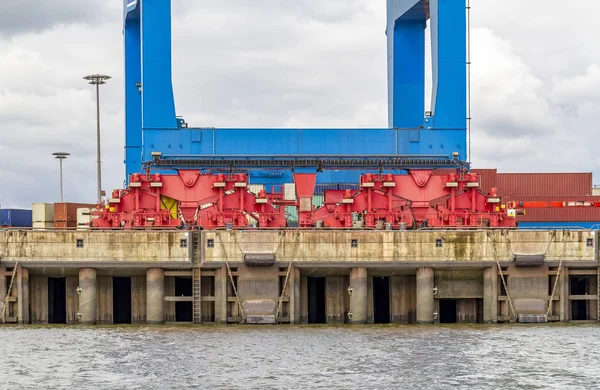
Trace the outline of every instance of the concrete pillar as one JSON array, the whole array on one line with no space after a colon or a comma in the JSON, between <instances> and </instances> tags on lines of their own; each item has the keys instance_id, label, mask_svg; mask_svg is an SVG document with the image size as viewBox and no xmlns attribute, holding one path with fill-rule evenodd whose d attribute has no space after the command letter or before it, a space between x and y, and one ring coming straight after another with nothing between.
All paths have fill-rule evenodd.
<instances>
[{"instance_id":1,"label":"concrete pillar","mask_svg":"<svg viewBox=\"0 0 600 390\"><path fill-rule=\"evenodd\" d=\"M227 323L227 288L229 282L230 284L229 278L226 267L225 265L220 268L215 270L215 322L221 324Z\"/></svg>"},{"instance_id":2,"label":"concrete pillar","mask_svg":"<svg viewBox=\"0 0 600 390\"><path fill-rule=\"evenodd\" d=\"M418 324L429 324L433 323L434 301L434 294L433 290L434 286L434 269L423 267L417 269L416 277L417 291L417 300L416 315Z\"/></svg>"},{"instance_id":3,"label":"concrete pillar","mask_svg":"<svg viewBox=\"0 0 600 390\"><path fill-rule=\"evenodd\" d=\"M300 270L293 266L290 273L289 282L290 308L290 324L296 324L300 323L300 288L301 284L300 279Z\"/></svg>"},{"instance_id":4,"label":"concrete pillar","mask_svg":"<svg viewBox=\"0 0 600 390\"><path fill-rule=\"evenodd\" d=\"M149 324L160 324L164 323L164 309L165 283L164 270L161 268L148 268L146 276L146 322Z\"/></svg>"},{"instance_id":5,"label":"concrete pillar","mask_svg":"<svg viewBox=\"0 0 600 390\"><path fill-rule=\"evenodd\" d=\"M4 311L4 304L6 297L6 291L8 287L6 285L6 278L5 276L6 272L6 268L2 265L0 265L0 323L4 323L4 318L2 318L2 314Z\"/></svg>"},{"instance_id":6,"label":"concrete pillar","mask_svg":"<svg viewBox=\"0 0 600 390\"><path fill-rule=\"evenodd\" d=\"M350 311L352 315L350 322L354 324L365 324L367 321L368 295L368 283L367 268L352 268L350 271L350 288L352 289L352 293L350 296Z\"/></svg>"},{"instance_id":7,"label":"concrete pillar","mask_svg":"<svg viewBox=\"0 0 600 390\"><path fill-rule=\"evenodd\" d=\"M30 322L29 313L29 273L27 268L24 268L20 265L18 265L17 274L17 280L16 280L18 291L17 312L18 310L18 323L23 324L27 324Z\"/></svg>"},{"instance_id":8,"label":"concrete pillar","mask_svg":"<svg viewBox=\"0 0 600 390\"><path fill-rule=\"evenodd\" d=\"M96 280L97 274L95 269L91 268L81 268L79 271L79 287L81 291L79 298L79 312L81 316L80 323L85 324L96 324L97 306L97 291Z\"/></svg>"},{"instance_id":9,"label":"concrete pillar","mask_svg":"<svg viewBox=\"0 0 600 390\"><path fill-rule=\"evenodd\" d=\"M565 322L569 321L570 314L569 293L569 272L568 267L562 267L560 275L558 276L559 278L557 289L559 289L560 298L559 309L560 322Z\"/></svg>"},{"instance_id":10,"label":"concrete pillar","mask_svg":"<svg viewBox=\"0 0 600 390\"><path fill-rule=\"evenodd\" d=\"M308 276L300 276L300 323L305 324L309 323L308 322Z\"/></svg>"},{"instance_id":11,"label":"concrete pillar","mask_svg":"<svg viewBox=\"0 0 600 390\"><path fill-rule=\"evenodd\" d=\"M491 267L485 268L483 274L483 311L484 309L483 318L484 323L497 323L498 315L498 286L497 282L498 278L498 274L497 265L495 264Z\"/></svg>"}]
</instances>

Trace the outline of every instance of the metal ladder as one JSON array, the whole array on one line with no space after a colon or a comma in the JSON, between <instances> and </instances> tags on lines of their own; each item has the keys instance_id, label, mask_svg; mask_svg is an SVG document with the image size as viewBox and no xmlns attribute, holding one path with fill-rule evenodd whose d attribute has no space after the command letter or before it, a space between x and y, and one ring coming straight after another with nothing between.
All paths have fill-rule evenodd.
<instances>
[{"instance_id":1,"label":"metal ladder","mask_svg":"<svg viewBox=\"0 0 600 390\"><path fill-rule=\"evenodd\" d=\"M11 280L8 289L5 293L6 293L5 299L2 312L0 314L0 323L17 323L18 321L17 316L9 317L6 316L9 311L9 305L13 302L18 302L19 297L17 295L11 296L13 288L13 284L15 280L17 273L19 262L16 262L13 267L13 269L11 272ZM7 275L3 274L0 277L4 277Z\"/></svg>"},{"instance_id":2,"label":"metal ladder","mask_svg":"<svg viewBox=\"0 0 600 390\"><path fill-rule=\"evenodd\" d=\"M201 273L199 265L194 264L193 273L192 278L193 276L193 323L197 324L201 323Z\"/></svg>"},{"instance_id":3,"label":"metal ladder","mask_svg":"<svg viewBox=\"0 0 600 390\"><path fill-rule=\"evenodd\" d=\"M201 268L202 264L201 253L202 238L200 232L192 232L191 235L192 243L192 260L193 268L192 272L193 294L193 323L197 324L201 323Z\"/></svg>"}]
</instances>

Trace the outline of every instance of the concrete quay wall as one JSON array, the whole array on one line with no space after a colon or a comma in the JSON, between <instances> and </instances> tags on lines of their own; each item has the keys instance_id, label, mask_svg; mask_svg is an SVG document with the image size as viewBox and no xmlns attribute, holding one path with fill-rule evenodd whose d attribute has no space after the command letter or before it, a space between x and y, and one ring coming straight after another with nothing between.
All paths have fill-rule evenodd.
<instances>
[{"instance_id":1,"label":"concrete quay wall","mask_svg":"<svg viewBox=\"0 0 600 390\"><path fill-rule=\"evenodd\" d=\"M599 276L598 237L592 231L373 231L351 230L291 230L262 231L54 231L0 230L0 312L7 306L0 323L195 323L391 323L504 322L542 315L550 321L598 321Z\"/></svg>"},{"instance_id":2,"label":"concrete quay wall","mask_svg":"<svg viewBox=\"0 0 600 390\"><path fill-rule=\"evenodd\" d=\"M536 255L543 254L546 261L595 261L594 233L589 231L510 231L506 230L472 231L385 231L339 230L301 231L289 230L285 231L206 231L204 240L207 246L203 260L203 264L218 263L224 260L239 262L244 261L244 255L250 253L274 253L277 261L286 262L340 265L360 262L395 266L404 263L416 264L488 262L486 263L513 261L517 255Z\"/></svg>"},{"instance_id":3,"label":"concrete quay wall","mask_svg":"<svg viewBox=\"0 0 600 390\"><path fill-rule=\"evenodd\" d=\"M112 266L116 263L126 263L130 265L156 264L190 266L194 260L206 265L221 263L225 260L232 262L243 262L246 254L273 253L277 262L289 262L323 264L337 264L363 262L368 263L396 264L401 263L479 262L512 261L518 255L530 255L543 254L546 261L595 261L594 231L510 231L506 230L440 231L402 231L327 230L219 231L190 232L172 231L51 231L8 230L0 232L0 258L5 262L25 262L34 264L91 263Z\"/></svg>"},{"instance_id":4,"label":"concrete quay wall","mask_svg":"<svg viewBox=\"0 0 600 390\"><path fill-rule=\"evenodd\" d=\"M68 266L82 264L98 267L111 267L123 265L130 266L140 266L159 263L168 266L172 264L179 266L191 264L191 252L188 248L188 241L191 245L191 233L178 231L62 231L10 230L0 231L0 260L6 263L18 262L35 266Z\"/></svg>"}]
</instances>

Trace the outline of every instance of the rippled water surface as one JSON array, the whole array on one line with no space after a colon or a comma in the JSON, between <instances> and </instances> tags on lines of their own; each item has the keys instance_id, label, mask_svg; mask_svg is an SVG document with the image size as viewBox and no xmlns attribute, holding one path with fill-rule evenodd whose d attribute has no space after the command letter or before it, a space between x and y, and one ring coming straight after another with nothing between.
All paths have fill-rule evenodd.
<instances>
[{"instance_id":1,"label":"rippled water surface","mask_svg":"<svg viewBox=\"0 0 600 390\"><path fill-rule=\"evenodd\" d=\"M491 389L555 388L559 389L600 389L600 327L593 325L499 325L495 326L405 326L338 327L280 326L254 327L250 326L90 327L0 327L0 388L72 388L76 389L121 388L144 389L200 388L369 388L438 389L452 388Z\"/></svg>"}]
</instances>

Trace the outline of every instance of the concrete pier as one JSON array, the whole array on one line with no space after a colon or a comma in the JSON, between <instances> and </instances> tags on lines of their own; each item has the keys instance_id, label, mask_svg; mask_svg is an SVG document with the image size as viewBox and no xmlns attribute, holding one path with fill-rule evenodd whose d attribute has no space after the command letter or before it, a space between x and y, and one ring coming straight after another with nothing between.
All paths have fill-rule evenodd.
<instances>
[{"instance_id":1,"label":"concrete pier","mask_svg":"<svg viewBox=\"0 0 600 390\"><path fill-rule=\"evenodd\" d=\"M483 321L486 323L497 323L498 317L498 269L496 264L492 266L484 269L483 278L483 291L484 295L483 300Z\"/></svg>"},{"instance_id":2,"label":"concrete pier","mask_svg":"<svg viewBox=\"0 0 600 390\"><path fill-rule=\"evenodd\" d=\"M350 271L350 286L351 290L350 299L350 311L352 314L350 322L354 324L365 324L367 321L368 295L368 285L367 268L352 268Z\"/></svg>"},{"instance_id":3,"label":"concrete pier","mask_svg":"<svg viewBox=\"0 0 600 390\"><path fill-rule=\"evenodd\" d=\"M417 269L416 280L416 293L417 297L416 318L418 324L431 324L434 320L434 272L433 268L423 267Z\"/></svg>"},{"instance_id":4,"label":"concrete pier","mask_svg":"<svg viewBox=\"0 0 600 390\"><path fill-rule=\"evenodd\" d=\"M97 290L96 283L97 273L95 268L81 268L79 271L79 286L81 289L81 293L79 299L79 312L81 316L80 323L88 325L89 324L96 324L97 306Z\"/></svg>"},{"instance_id":5,"label":"concrete pier","mask_svg":"<svg viewBox=\"0 0 600 390\"><path fill-rule=\"evenodd\" d=\"M510 300L519 319L544 318L554 282L559 280L550 307L549 321L598 321L598 241L593 231L530 231L508 230L430 231L324 230L314 229L295 232L249 230L188 232L184 231L0 231L0 251L3 255L0 270L0 306L15 266L16 275L8 306L6 323L81 323L95 324L180 322L233 323L243 321L224 259L228 261L248 322L248 315L265 319L276 311L290 261L293 265L283 296L278 322L326 324L360 323L489 323L513 321L515 317L509 305ZM267 266L246 263L247 255L265 252L275 255L275 264ZM502 267L509 289L500 282L498 267Z\"/></svg>"},{"instance_id":6,"label":"concrete pier","mask_svg":"<svg viewBox=\"0 0 600 390\"><path fill-rule=\"evenodd\" d=\"M161 268L148 268L146 276L146 315L148 324L162 324L164 321L164 310L165 304L164 300L165 294L165 283L164 270Z\"/></svg>"}]
</instances>

